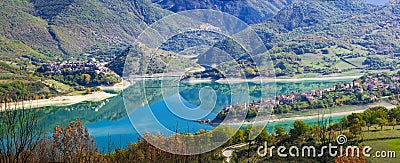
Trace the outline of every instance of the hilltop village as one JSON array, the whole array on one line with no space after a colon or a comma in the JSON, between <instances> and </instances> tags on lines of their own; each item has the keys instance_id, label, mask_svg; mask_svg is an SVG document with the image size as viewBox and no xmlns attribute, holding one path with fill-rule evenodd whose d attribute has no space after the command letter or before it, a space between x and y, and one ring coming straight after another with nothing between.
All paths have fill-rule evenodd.
<instances>
[{"instance_id":1,"label":"hilltop village","mask_svg":"<svg viewBox=\"0 0 400 163\"><path fill-rule=\"evenodd\" d=\"M105 66L105 63L98 62L95 58L90 58L86 61L80 61L68 62L70 61L62 62L52 62L44 63L41 67L37 69L37 75L56 80L56 81L72 86L77 86L94 87L102 85L112 85L121 82L121 78L115 73Z\"/></svg>"},{"instance_id":2,"label":"hilltop village","mask_svg":"<svg viewBox=\"0 0 400 163\"><path fill-rule=\"evenodd\" d=\"M42 66L43 69L41 70L44 72L48 72L58 74L62 74L63 71L80 71L84 70L86 71L93 70L97 72L98 73L110 73L110 70L102 64L101 63L96 61L96 59L92 58L90 58L86 61L82 61L68 62L70 61L64 62L52 62L44 63Z\"/></svg>"}]
</instances>

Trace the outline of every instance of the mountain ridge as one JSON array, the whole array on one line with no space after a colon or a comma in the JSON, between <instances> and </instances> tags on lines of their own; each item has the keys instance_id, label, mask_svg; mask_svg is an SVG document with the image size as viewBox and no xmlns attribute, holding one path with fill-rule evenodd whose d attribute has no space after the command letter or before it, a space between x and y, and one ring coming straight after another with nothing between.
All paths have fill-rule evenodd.
<instances>
[{"instance_id":1,"label":"mountain ridge","mask_svg":"<svg viewBox=\"0 0 400 163\"><path fill-rule=\"evenodd\" d=\"M167 15L183 10L194 9L210 9L217 10L238 16L242 20L250 24L253 29L257 32L269 50L268 54L280 59L285 58L288 65L283 65L281 60L275 60L278 67L285 68L291 65L297 69L318 69L323 66L307 64L302 54L321 56L326 58L318 64L331 64L327 61L346 59L342 57L357 57L362 60L369 56L381 57L377 55L395 54L400 52L398 23L400 10L398 2L394 1L382 6L378 6L365 4L361 1L339 0L328 2L317 1L273 0L260 2L251 0L238 2L210 0L202 1L196 0L187 2L183 0L102 0L69 0L65 1L57 0L8 0L0 4L1 14L0 35L9 40L16 40L32 49L42 56L41 61L84 60L89 57L99 58L108 62L114 60L119 63L111 66L121 74L121 68L115 68L125 62L118 58L133 42L138 34L151 24ZM163 56L155 63L164 63L170 60L167 56ZM397 62L396 58L383 58L389 62ZM333 68L333 72L341 71L340 66ZM179 43L179 46L186 47L190 44ZM322 56L327 52L329 56ZM173 53L179 53L173 49ZM36 66L41 65L37 61Z\"/></svg>"}]
</instances>

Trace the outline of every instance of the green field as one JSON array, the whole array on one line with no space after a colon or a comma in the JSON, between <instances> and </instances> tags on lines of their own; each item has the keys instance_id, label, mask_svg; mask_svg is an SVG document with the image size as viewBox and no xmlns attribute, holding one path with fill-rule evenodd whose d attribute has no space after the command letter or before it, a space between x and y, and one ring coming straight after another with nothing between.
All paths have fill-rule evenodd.
<instances>
[{"instance_id":1,"label":"green field","mask_svg":"<svg viewBox=\"0 0 400 163\"><path fill-rule=\"evenodd\" d=\"M331 47L332 52L334 52L336 54L350 54L353 52L347 49L341 48L336 46L332 46L334 47Z\"/></svg>"},{"instance_id":2,"label":"green field","mask_svg":"<svg viewBox=\"0 0 400 163\"><path fill-rule=\"evenodd\" d=\"M320 77L320 74L316 73L307 73L303 74L299 74L295 76L298 78L315 78Z\"/></svg>"},{"instance_id":3,"label":"green field","mask_svg":"<svg viewBox=\"0 0 400 163\"><path fill-rule=\"evenodd\" d=\"M365 60L367 58L363 57L359 57L357 58L351 58L345 59L349 62L352 63L360 68L364 68L366 66L362 64Z\"/></svg>"},{"instance_id":4,"label":"green field","mask_svg":"<svg viewBox=\"0 0 400 163\"><path fill-rule=\"evenodd\" d=\"M73 89L71 86L70 86L54 80L50 79L46 80L45 79L42 83L51 88L55 89L57 92L62 93L68 93L74 90Z\"/></svg>"},{"instance_id":5,"label":"green field","mask_svg":"<svg viewBox=\"0 0 400 163\"><path fill-rule=\"evenodd\" d=\"M363 134L366 141L362 143L364 146L368 146L372 147L372 149L370 153L372 157L368 159L373 162L382 163L396 163L400 162L399 153L400 155L400 126L395 126L395 128L393 131L392 126L385 126L383 131L380 131L380 127L376 126L370 127L370 131L364 131ZM374 157L376 151L385 152L393 151L396 152L396 158L378 158ZM365 127L364 130L368 130Z\"/></svg>"},{"instance_id":6,"label":"green field","mask_svg":"<svg viewBox=\"0 0 400 163\"><path fill-rule=\"evenodd\" d=\"M351 69L356 68L356 67L352 65L342 61L338 61L340 62L336 63L334 67L341 70Z\"/></svg>"},{"instance_id":7,"label":"green field","mask_svg":"<svg viewBox=\"0 0 400 163\"><path fill-rule=\"evenodd\" d=\"M325 68L326 63L327 64L323 59L324 56L329 57L335 57L332 55L321 55L308 53L298 56L300 57L302 62L304 66L310 66L316 68Z\"/></svg>"}]
</instances>

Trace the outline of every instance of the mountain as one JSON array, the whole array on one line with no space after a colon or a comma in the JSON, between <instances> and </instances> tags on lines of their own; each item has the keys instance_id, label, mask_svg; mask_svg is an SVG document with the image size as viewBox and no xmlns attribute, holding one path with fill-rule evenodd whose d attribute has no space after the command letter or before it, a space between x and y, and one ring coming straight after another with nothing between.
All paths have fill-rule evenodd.
<instances>
[{"instance_id":1,"label":"mountain","mask_svg":"<svg viewBox=\"0 0 400 163\"><path fill-rule=\"evenodd\" d=\"M305 2L307 1L293 3L282 9L277 15L263 23L257 24L252 26L257 32L269 49L268 54L272 56L277 68L289 69L289 72L300 73L304 70L307 72L315 72L327 74L356 70L357 69L377 69L374 65L365 61L371 56L382 65L387 65L378 69L397 69L400 59L392 55L400 52L399 36L400 34L398 21L400 17L398 13L399 5L394 2L381 6L366 4L361 1L338 0L329 2ZM288 66L277 66L283 62ZM265 57L264 54L259 57ZM286 58L290 55L290 59Z\"/></svg>"},{"instance_id":2,"label":"mountain","mask_svg":"<svg viewBox=\"0 0 400 163\"><path fill-rule=\"evenodd\" d=\"M0 31L0 35L4 36L7 39L13 40L17 40L30 47L39 51L47 50L56 53L62 52L57 48L57 43L48 31L48 22L34 15L36 12L33 4L28 1L24 0L10 0L8 1L2 1L0 5L0 22L1 26Z\"/></svg>"},{"instance_id":3,"label":"mountain","mask_svg":"<svg viewBox=\"0 0 400 163\"><path fill-rule=\"evenodd\" d=\"M269 51L265 54L261 54L255 58L263 63L269 62L262 62L270 57L274 62L277 76L308 73L329 74L347 72L363 69L376 69L376 65L385 65L380 69L397 69L398 58L384 57L389 54L393 54L400 50L398 38L399 31L398 26L398 5L392 2L383 6L378 6L365 3L361 0L337 0L335 1L294 1L287 4L264 21L250 26L259 34ZM244 55L241 51L232 44L226 44L215 33L187 32L171 38L161 49L186 55L188 49L201 45L214 47L224 50L231 55ZM226 6L232 6L240 3L242 8L254 1L189 1L185 3L178 0L165 0L163 1L152 1L164 8L176 12L188 9L213 9L230 12ZM211 50L195 56L197 64L213 64L224 60L223 53ZM249 59L237 57L236 63L227 60L226 65L232 65L239 64L250 70L255 69L255 65ZM236 75L235 69L224 68ZM384 60L371 59L367 62L368 57L379 58ZM262 70L267 65L256 65ZM368 63L372 60L383 63ZM235 11L242 10L236 7ZM243 61L251 63L242 64ZM264 6L260 2L258 6ZM252 20L260 20L253 17Z\"/></svg>"},{"instance_id":4,"label":"mountain","mask_svg":"<svg viewBox=\"0 0 400 163\"><path fill-rule=\"evenodd\" d=\"M167 15L172 13L159 7L148 0L66 0L7 0L0 2L0 95L10 94L14 94L28 97L27 92L34 93L41 98L68 93L85 89L72 82L79 80L79 73L85 73L89 80L109 81L109 79L116 79L112 72L98 73L94 71L81 72L71 75L46 73L38 71L45 62L85 61L89 58L96 58L103 62L109 61L116 55L120 55L148 25ZM13 100L20 97L12 96ZM67 72L65 68L59 71Z\"/></svg>"},{"instance_id":5,"label":"mountain","mask_svg":"<svg viewBox=\"0 0 400 163\"><path fill-rule=\"evenodd\" d=\"M9 1L3 1L0 5L0 9L1 13L0 18L1 22L0 35L12 40L18 40L41 53L51 56L59 56L66 57L83 53L89 53L93 50L100 47L110 47L116 44L131 44L139 33L150 24L168 14L169 12L159 8L147 0L121 0L117 1L107 0L90 0L86 1L80 0L29 0L11 0Z\"/></svg>"},{"instance_id":6,"label":"mountain","mask_svg":"<svg viewBox=\"0 0 400 163\"><path fill-rule=\"evenodd\" d=\"M399 15L396 15L396 11L397 5L389 4L379 7L358 2L349 2L345 0L339 0L331 2L300 2L289 5L283 9L276 15L265 23L258 24L253 26L259 33L266 43L271 43L280 41L285 42L294 40L299 42L299 39L308 40L303 37L312 35L316 37L321 37L340 44L352 44L352 40L368 40L367 37L381 33L385 33L385 37L391 40L388 31L396 33L398 32L397 28ZM375 47L375 50L381 50L382 46L380 47Z\"/></svg>"},{"instance_id":7,"label":"mountain","mask_svg":"<svg viewBox=\"0 0 400 163\"><path fill-rule=\"evenodd\" d=\"M198 9L211 9L220 11L228 13L237 17L243 21L247 23L252 24L260 23L270 18L277 13L284 7L292 2L294 0L262 0L264 1L256 0L196 0L151 0L162 8L167 9L171 11L176 12L187 10Z\"/></svg>"},{"instance_id":8,"label":"mountain","mask_svg":"<svg viewBox=\"0 0 400 163\"><path fill-rule=\"evenodd\" d=\"M28 67L32 70L43 62L54 61L82 60L92 57L108 63L109 67L121 75L126 55L132 53L138 58L143 57L143 51L132 48L135 38L148 26L163 17L179 11L194 9L211 9L229 13L248 23L259 35L269 50L266 54L260 54L258 59L266 58L269 54L282 75L290 75L309 72L328 73L349 71L355 69L372 69L366 61L368 57L374 57L368 61L383 62L384 69L396 68L394 64L399 62L396 56L400 52L399 37L399 2L393 1L384 5L372 5L359 0L312 1L290 0L270 0L262 1L254 0L232 1L210 0L65 0L9 0L0 2L0 60L11 63L18 68ZM191 55L192 51L185 51L200 44L208 46L222 47L226 45L214 34L186 33L180 36L175 36L168 40L168 46L164 45L160 48L162 52L150 61L135 61L135 65L147 66L149 64L153 67L148 70L135 70L135 74L157 73L164 69L169 62L175 61L179 68L184 68L195 63L200 64L209 59L219 61L218 56L208 53L201 55ZM243 52L234 50L241 48L227 48L232 56ZM243 65L255 68L251 62ZM239 62L246 61L242 57Z\"/></svg>"}]
</instances>

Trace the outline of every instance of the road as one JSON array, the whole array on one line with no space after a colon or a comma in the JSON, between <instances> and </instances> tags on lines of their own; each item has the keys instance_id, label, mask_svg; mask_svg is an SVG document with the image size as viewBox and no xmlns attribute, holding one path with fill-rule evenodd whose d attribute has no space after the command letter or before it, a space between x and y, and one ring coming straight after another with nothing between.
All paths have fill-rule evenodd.
<instances>
[{"instance_id":1,"label":"road","mask_svg":"<svg viewBox=\"0 0 400 163\"><path fill-rule=\"evenodd\" d=\"M247 143L243 143L241 144L237 144L227 147L224 149L222 151L223 156L227 157L226 158L226 161L229 163L231 158L232 158L232 153L237 149L245 146L249 144Z\"/></svg>"}]
</instances>

